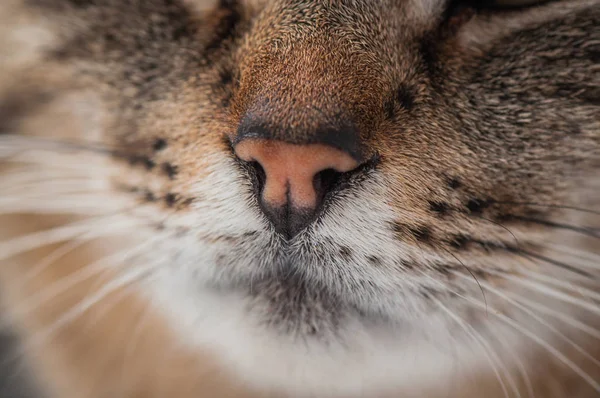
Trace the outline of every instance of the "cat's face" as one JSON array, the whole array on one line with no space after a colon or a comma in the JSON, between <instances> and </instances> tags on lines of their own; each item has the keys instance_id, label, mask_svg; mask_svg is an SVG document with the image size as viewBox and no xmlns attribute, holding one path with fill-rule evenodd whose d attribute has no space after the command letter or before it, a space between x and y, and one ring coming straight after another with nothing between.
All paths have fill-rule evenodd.
<instances>
[{"instance_id":1,"label":"cat's face","mask_svg":"<svg viewBox=\"0 0 600 398\"><path fill-rule=\"evenodd\" d=\"M101 234L128 238L105 245L124 284L131 282L166 314L185 343L212 346L237 371L254 385L288 391L351 394L398 387L417 388L432 377L452 377L458 357L464 373L484 369L500 373L509 391L525 379L522 374L504 376L495 363L516 367L515 358L504 354L518 349L524 362L562 342L556 334L579 337L575 323L598 325L598 312L581 291L594 295L598 288L600 125L599 28L600 4L596 1L561 1L511 11L454 7L443 0L225 2L207 13L197 13L192 4L164 0L95 2L44 0L44 12L62 29L40 70L27 71L33 82L11 98L40 112L32 98L74 97L70 111L79 112L83 99L93 99L81 126L37 135L74 141L83 147L5 139L8 148L41 148L38 161L56 178L65 178L52 167L75 156L68 169L90 186L82 196L45 184L46 201L23 200L21 211L68 212L108 217ZM277 195L276 175L287 177L287 201L304 198L310 211L296 211L291 205L274 215L264 197ZM267 143L285 143L283 153L269 164L265 159L277 152ZM16 209L23 191L6 198ZM294 192L297 174L310 181ZM80 231L95 234L92 222Z\"/></svg>"}]
</instances>

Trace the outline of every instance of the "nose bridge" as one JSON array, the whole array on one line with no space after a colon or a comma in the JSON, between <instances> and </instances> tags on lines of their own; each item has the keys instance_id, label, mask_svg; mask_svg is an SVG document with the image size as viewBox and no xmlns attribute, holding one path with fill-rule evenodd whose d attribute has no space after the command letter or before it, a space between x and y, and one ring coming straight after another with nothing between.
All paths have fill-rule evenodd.
<instances>
[{"instance_id":1,"label":"nose bridge","mask_svg":"<svg viewBox=\"0 0 600 398\"><path fill-rule=\"evenodd\" d=\"M324 144L344 151L359 160L364 151L360 136L369 130L369 107L377 106L369 96L372 91L368 87L367 71L342 48L338 48L319 38L311 38L282 51L266 51L247 63L240 84L235 110L239 121L234 143L249 138L266 138L296 144Z\"/></svg>"}]
</instances>

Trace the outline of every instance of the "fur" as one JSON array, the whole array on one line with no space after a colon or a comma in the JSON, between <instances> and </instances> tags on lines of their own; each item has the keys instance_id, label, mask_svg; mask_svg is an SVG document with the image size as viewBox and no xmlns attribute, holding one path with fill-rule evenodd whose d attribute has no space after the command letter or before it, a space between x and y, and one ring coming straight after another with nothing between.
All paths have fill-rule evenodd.
<instances>
[{"instance_id":1,"label":"fur","mask_svg":"<svg viewBox=\"0 0 600 398\"><path fill-rule=\"evenodd\" d=\"M8 324L20 338L24 363L32 381L49 397L212 397L216 396L361 397L593 397L600 393L600 179L600 26L600 1L566 0L507 10L462 7L442 0L321 1L222 1L210 7L188 0L12 0L0 7L3 31L0 49L7 60L0 71L0 192L0 280ZM261 212L253 182L256 171L234 156L231 145L248 121L257 122L274 138L296 143L316 142L324 128L351 129L359 138L362 167L344 175L326 199L317 219L290 241L278 234Z\"/></svg>"}]
</instances>

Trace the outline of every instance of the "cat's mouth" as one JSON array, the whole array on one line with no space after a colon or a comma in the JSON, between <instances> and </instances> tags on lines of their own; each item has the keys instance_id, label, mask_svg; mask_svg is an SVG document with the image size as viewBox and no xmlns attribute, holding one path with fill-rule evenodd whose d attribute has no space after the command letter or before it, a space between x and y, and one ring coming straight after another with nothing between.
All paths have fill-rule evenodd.
<instances>
[{"instance_id":1,"label":"cat's mouth","mask_svg":"<svg viewBox=\"0 0 600 398\"><path fill-rule=\"evenodd\" d=\"M225 277L213 279L204 286L218 296L237 296L248 302L248 311L255 314L269 327L284 328L286 333L302 331L310 324L313 329L307 334L317 334L324 328L329 331L335 330L341 319L350 316L356 320L388 324L391 316L373 302L375 297L380 304L392 300L397 301L405 294L413 294L408 291L404 292L396 291L393 298L389 295L389 291L382 290L377 282L349 275L342 270L335 270L333 264L320 264L318 269L311 260L287 251L294 244L283 240L285 250L280 247L276 255L253 259L255 268L245 273L228 273Z\"/></svg>"},{"instance_id":2,"label":"cat's mouth","mask_svg":"<svg viewBox=\"0 0 600 398\"><path fill-rule=\"evenodd\" d=\"M313 179L313 185L318 195L318 206L312 209L293 209L289 204L281 208L274 208L267 205L259 199L257 205L277 234L284 240L291 243L296 240L297 235L303 233L327 214L328 209L347 188L358 185L366 178L368 173L374 171L381 161L380 153L374 153L368 159L355 169L345 172L338 172L332 169L326 169L316 174ZM244 172L248 174L253 184L253 193L258 198L262 197L265 188L266 174L263 168L256 162L246 162L238 160L238 164Z\"/></svg>"},{"instance_id":3,"label":"cat's mouth","mask_svg":"<svg viewBox=\"0 0 600 398\"><path fill-rule=\"evenodd\" d=\"M258 277L241 279L231 284L218 286L218 294L239 294L247 300L247 311L259 317L260 321L265 327L276 330L285 334L302 334L313 337L322 338L338 329L343 319L351 314L366 318L373 318L375 314L366 314L353 306L343 297L335 293L326 285L310 278L305 274L297 271L297 267L291 266L286 270L282 265L277 271L269 274L264 274Z\"/></svg>"}]
</instances>

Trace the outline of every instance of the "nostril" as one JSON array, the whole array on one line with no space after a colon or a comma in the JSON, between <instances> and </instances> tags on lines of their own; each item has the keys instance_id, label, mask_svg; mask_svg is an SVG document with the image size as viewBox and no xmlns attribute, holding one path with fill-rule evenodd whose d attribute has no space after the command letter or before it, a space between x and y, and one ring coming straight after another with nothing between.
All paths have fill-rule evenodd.
<instances>
[{"instance_id":1,"label":"nostril","mask_svg":"<svg viewBox=\"0 0 600 398\"><path fill-rule=\"evenodd\" d=\"M252 175L255 183L253 184L256 190L257 197L260 197L264 189L266 182L266 173L264 169L260 163L256 161L251 161L247 163L249 167L252 171Z\"/></svg>"},{"instance_id":2,"label":"nostril","mask_svg":"<svg viewBox=\"0 0 600 398\"><path fill-rule=\"evenodd\" d=\"M313 186L318 198L317 203L322 203L323 200L328 193L333 192L336 187L340 181L344 173L343 173L331 168L329 168L315 174L313 181Z\"/></svg>"}]
</instances>

